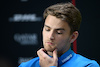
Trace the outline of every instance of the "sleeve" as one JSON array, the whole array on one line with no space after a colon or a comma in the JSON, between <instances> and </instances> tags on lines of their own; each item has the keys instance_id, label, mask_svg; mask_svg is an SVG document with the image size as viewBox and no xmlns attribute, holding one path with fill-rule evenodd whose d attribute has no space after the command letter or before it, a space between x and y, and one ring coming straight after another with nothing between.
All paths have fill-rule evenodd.
<instances>
[{"instance_id":1,"label":"sleeve","mask_svg":"<svg viewBox=\"0 0 100 67\"><path fill-rule=\"evenodd\" d=\"M39 64L39 58L37 57L38 58L34 58L26 62L22 62L18 67L40 67Z\"/></svg>"},{"instance_id":2,"label":"sleeve","mask_svg":"<svg viewBox=\"0 0 100 67\"><path fill-rule=\"evenodd\" d=\"M91 62L84 67L100 67L98 63L95 61L93 61Z\"/></svg>"}]
</instances>

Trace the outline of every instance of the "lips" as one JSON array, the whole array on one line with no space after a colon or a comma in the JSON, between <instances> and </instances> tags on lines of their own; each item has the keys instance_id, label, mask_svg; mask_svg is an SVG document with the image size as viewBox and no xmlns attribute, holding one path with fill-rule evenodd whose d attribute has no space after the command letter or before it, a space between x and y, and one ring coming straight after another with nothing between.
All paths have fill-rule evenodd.
<instances>
[{"instance_id":1,"label":"lips","mask_svg":"<svg viewBox=\"0 0 100 67\"><path fill-rule=\"evenodd\" d=\"M51 42L46 42L47 44L51 45L55 44Z\"/></svg>"}]
</instances>

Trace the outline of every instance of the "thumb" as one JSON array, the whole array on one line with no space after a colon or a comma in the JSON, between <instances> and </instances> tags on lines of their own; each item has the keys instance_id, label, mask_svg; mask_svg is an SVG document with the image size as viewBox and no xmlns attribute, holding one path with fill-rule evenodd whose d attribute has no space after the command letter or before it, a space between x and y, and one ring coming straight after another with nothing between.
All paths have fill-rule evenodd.
<instances>
[{"instance_id":1,"label":"thumb","mask_svg":"<svg viewBox=\"0 0 100 67\"><path fill-rule=\"evenodd\" d=\"M53 59L56 61L58 61L57 50L56 48L53 52Z\"/></svg>"}]
</instances>

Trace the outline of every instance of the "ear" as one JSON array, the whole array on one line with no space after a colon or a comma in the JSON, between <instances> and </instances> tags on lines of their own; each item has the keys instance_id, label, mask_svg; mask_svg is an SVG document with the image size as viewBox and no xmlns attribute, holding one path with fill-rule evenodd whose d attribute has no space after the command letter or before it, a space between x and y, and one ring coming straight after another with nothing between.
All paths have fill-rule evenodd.
<instances>
[{"instance_id":1,"label":"ear","mask_svg":"<svg viewBox=\"0 0 100 67\"><path fill-rule=\"evenodd\" d=\"M73 43L77 38L79 34L78 31L77 31L73 32L73 34L71 36L70 43Z\"/></svg>"}]
</instances>

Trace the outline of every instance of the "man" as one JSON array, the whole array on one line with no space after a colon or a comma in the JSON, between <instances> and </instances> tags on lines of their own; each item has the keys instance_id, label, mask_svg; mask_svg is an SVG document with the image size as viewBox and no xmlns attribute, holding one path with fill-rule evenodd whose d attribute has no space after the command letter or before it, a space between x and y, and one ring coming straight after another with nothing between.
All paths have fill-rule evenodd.
<instances>
[{"instance_id":1,"label":"man","mask_svg":"<svg viewBox=\"0 0 100 67\"><path fill-rule=\"evenodd\" d=\"M49 7L44 11L44 17L45 21L43 30L42 35L43 33L43 44L44 48L41 48L41 49L37 51L37 53L39 57L37 57L27 62L22 63L19 67L99 67L99 65L95 60L91 60L84 57L78 54L75 54L71 49L71 43L72 43L77 39L78 35L79 35L78 30L80 26L81 20L81 16L80 12L75 6L70 3L59 3L61 4L56 4Z\"/></svg>"}]
</instances>

